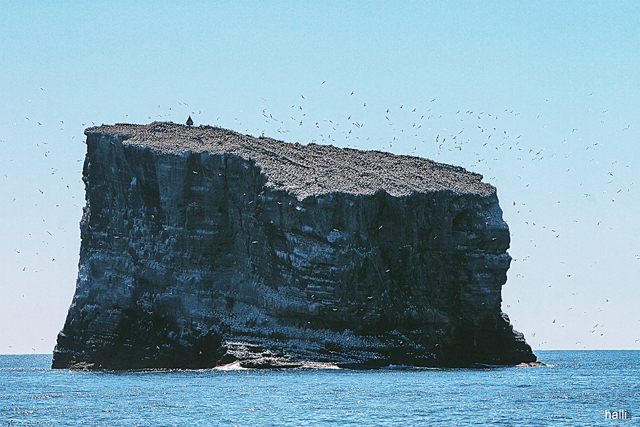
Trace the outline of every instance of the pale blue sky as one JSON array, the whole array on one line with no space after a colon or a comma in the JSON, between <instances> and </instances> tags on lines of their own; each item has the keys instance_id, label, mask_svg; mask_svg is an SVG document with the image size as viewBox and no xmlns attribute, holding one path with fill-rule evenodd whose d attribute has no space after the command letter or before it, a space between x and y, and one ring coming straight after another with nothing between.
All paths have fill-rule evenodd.
<instances>
[{"instance_id":1,"label":"pale blue sky","mask_svg":"<svg viewBox=\"0 0 640 427\"><path fill-rule=\"evenodd\" d=\"M503 293L503 308L534 349L640 348L640 176L636 170L640 162L640 7L637 2L478 1L406 2L137 2L4 2L0 14L0 253L0 353L51 353L74 292L79 250L79 225L85 195L80 173L85 149L83 129L91 124L169 120L183 123L190 114L197 124L209 124L293 142L315 142L417 155L460 166L484 174L485 181L495 185L511 232L513 261Z\"/></svg>"}]
</instances>

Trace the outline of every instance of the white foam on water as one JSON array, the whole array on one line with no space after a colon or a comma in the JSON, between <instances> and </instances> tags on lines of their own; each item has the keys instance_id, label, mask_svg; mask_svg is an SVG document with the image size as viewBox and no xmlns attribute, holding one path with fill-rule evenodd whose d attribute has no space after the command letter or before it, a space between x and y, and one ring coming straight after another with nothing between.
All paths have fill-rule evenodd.
<instances>
[{"instance_id":1,"label":"white foam on water","mask_svg":"<svg viewBox=\"0 0 640 427\"><path fill-rule=\"evenodd\" d=\"M237 362L235 362L224 365L214 367L213 370L230 371L243 370L247 370L248 368L243 368L238 360Z\"/></svg>"}]
</instances>

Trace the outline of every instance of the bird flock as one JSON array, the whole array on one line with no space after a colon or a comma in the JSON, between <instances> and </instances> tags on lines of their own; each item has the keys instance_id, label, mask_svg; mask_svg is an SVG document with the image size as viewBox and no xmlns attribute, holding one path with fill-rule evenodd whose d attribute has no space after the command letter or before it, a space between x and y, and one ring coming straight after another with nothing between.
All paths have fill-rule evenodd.
<instances>
[{"instance_id":1,"label":"bird flock","mask_svg":"<svg viewBox=\"0 0 640 427\"><path fill-rule=\"evenodd\" d=\"M441 96L426 96L422 99L384 104L374 97L368 98L357 90L345 90L341 98L333 101L336 108L327 110L321 95L330 86L325 79L307 93L291 95L290 102L271 105L265 96L253 105L255 110L226 111L223 106L191 106L192 102L180 101L172 105L154 104L147 114L126 112L117 121L174 121L184 124L187 116L197 125L208 124L291 142L324 144L413 155L461 166L484 175L485 180L498 188L504 215L512 231L512 264L508 279L521 286L542 288L541 284L527 282L535 268L526 266L542 259L540 253L551 245L571 247L571 239L563 240L583 230L615 229L612 212L619 203L629 207L638 196L634 159L638 160L638 124L622 123L612 115L611 108L595 101L585 107L576 123L558 122L549 112L553 99L541 96L541 112L525 108L484 108L454 107ZM77 225L83 204L81 174L84 151L82 129L103 118L75 119L67 117L39 117L28 112L20 120L13 117L11 131L0 134L2 147L21 142L31 146L28 157L14 149L2 162L3 187L10 190L3 201L17 212L28 212L28 225L10 241L12 260L23 274L47 273L58 260L67 258L77 236ZM586 310L579 310L581 290L576 278L582 275L567 260L557 259L562 274L545 284L549 297L575 298L575 303L563 310L567 313L592 314L606 309L610 299L603 298ZM588 335L605 337L608 322L597 321L588 328ZM28 182L14 185L24 177L26 157L37 169ZM562 329L571 318L552 318L549 324ZM517 298L504 306L507 311L528 302ZM546 343L533 328L529 333L540 348ZM631 257L640 271L640 246L636 246ZM563 212L576 210L575 218L555 220ZM634 142L635 155L625 155L629 141ZM610 213L603 216L579 215L581 211ZM35 96L27 101L28 106L38 102ZM595 93L589 92L584 97L588 102ZM576 348L584 344L582 339L575 342ZM72 212L72 221L62 220ZM596 259L588 267L598 268ZM548 189L543 200L538 196Z\"/></svg>"},{"instance_id":2,"label":"bird flock","mask_svg":"<svg viewBox=\"0 0 640 427\"><path fill-rule=\"evenodd\" d=\"M462 166L485 175L486 179L500 189L508 187L509 202L502 205L514 239L523 237L527 239L526 251L518 250L511 267L510 280L518 280L521 286L537 286L527 280L538 276L530 269L518 266L539 262L544 258L537 254L552 246L565 248L567 252L572 251L572 236L578 233L590 233L599 228L619 231L619 224L611 213L617 209L626 209L638 199L634 156L619 156L618 151L627 147L635 150L635 159L639 160L637 132L633 123L621 123L611 116L610 108L598 108L596 101L582 111L573 123L560 123L550 113L553 100L544 97L541 102L544 111L537 113L510 108L495 110L441 106L439 97L387 105L360 99L349 103L350 99L358 95L356 91L345 91L344 96L350 108L339 115L319 117L311 113L314 109L312 96L302 94L286 108L261 108L262 123L260 134L292 141L318 143L417 155ZM577 265L558 258L555 270L561 272L546 285L549 299L560 297L564 301L572 301L587 308L575 312L582 316L595 316L604 312L609 302L604 289L600 298L593 298L581 290L581 278L586 274ZM574 320L566 316L562 319L550 318L549 324L561 329ZM587 333L605 337L605 322L597 322ZM620 254L627 259L640 260L640 245L636 245L631 253ZM590 268L597 268L597 258L584 263ZM586 105L592 99L594 92L584 95ZM549 190L542 201L539 196L546 185ZM548 342L538 338L536 345L541 348ZM578 348L586 347L579 339L573 344ZM583 304L584 299L592 299L591 304ZM632 267L640 272L640 264ZM569 219L566 213L575 214Z\"/></svg>"}]
</instances>

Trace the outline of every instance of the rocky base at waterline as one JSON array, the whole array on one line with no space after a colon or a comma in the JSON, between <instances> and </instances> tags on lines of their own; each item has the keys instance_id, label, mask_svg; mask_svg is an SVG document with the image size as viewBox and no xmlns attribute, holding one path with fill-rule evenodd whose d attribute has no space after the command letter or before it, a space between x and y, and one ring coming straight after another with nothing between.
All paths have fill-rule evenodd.
<instances>
[{"instance_id":1,"label":"rocky base at waterline","mask_svg":"<svg viewBox=\"0 0 640 427\"><path fill-rule=\"evenodd\" d=\"M81 223L81 249L76 293L54 351L53 368L131 369L144 368L206 368L238 362L245 367L296 367L306 363L324 363L356 368L373 368L388 365L436 366L513 365L537 361L534 353L501 310L501 291L511 259L507 252L511 239L493 186L482 182L481 175L421 158L311 144L291 144L267 138L257 138L214 127L190 127L158 122L147 125L107 125L86 129L87 149L83 175L86 188L86 205Z\"/></svg>"}]
</instances>

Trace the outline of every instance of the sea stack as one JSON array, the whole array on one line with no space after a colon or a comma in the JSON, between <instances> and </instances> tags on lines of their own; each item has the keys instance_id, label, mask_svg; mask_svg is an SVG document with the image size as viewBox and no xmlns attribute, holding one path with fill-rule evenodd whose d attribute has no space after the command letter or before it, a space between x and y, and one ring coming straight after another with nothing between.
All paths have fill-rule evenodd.
<instances>
[{"instance_id":1,"label":"sea stack","mask_svg":"<svg viewBox=\"0 0 640 427\"><path fill-rule=\"evenodd\" d=\"M510 237L494 187L482 181L482 175L422 158L312 144L288 143L268 138L256 138L220 128L156 122L148 125L117 124L88 128L83 178L86 189L86 204L81 224L81 248L76 292L54 352L53 368L124 369L159 368L208 368L231 363L253 368L292 367L329 364L353 368L375 368L389 365L444 366L512 365L537 361L522 334L514 330L501 307L501 292L510 263Z\"/></svg>"}]
</instances>

